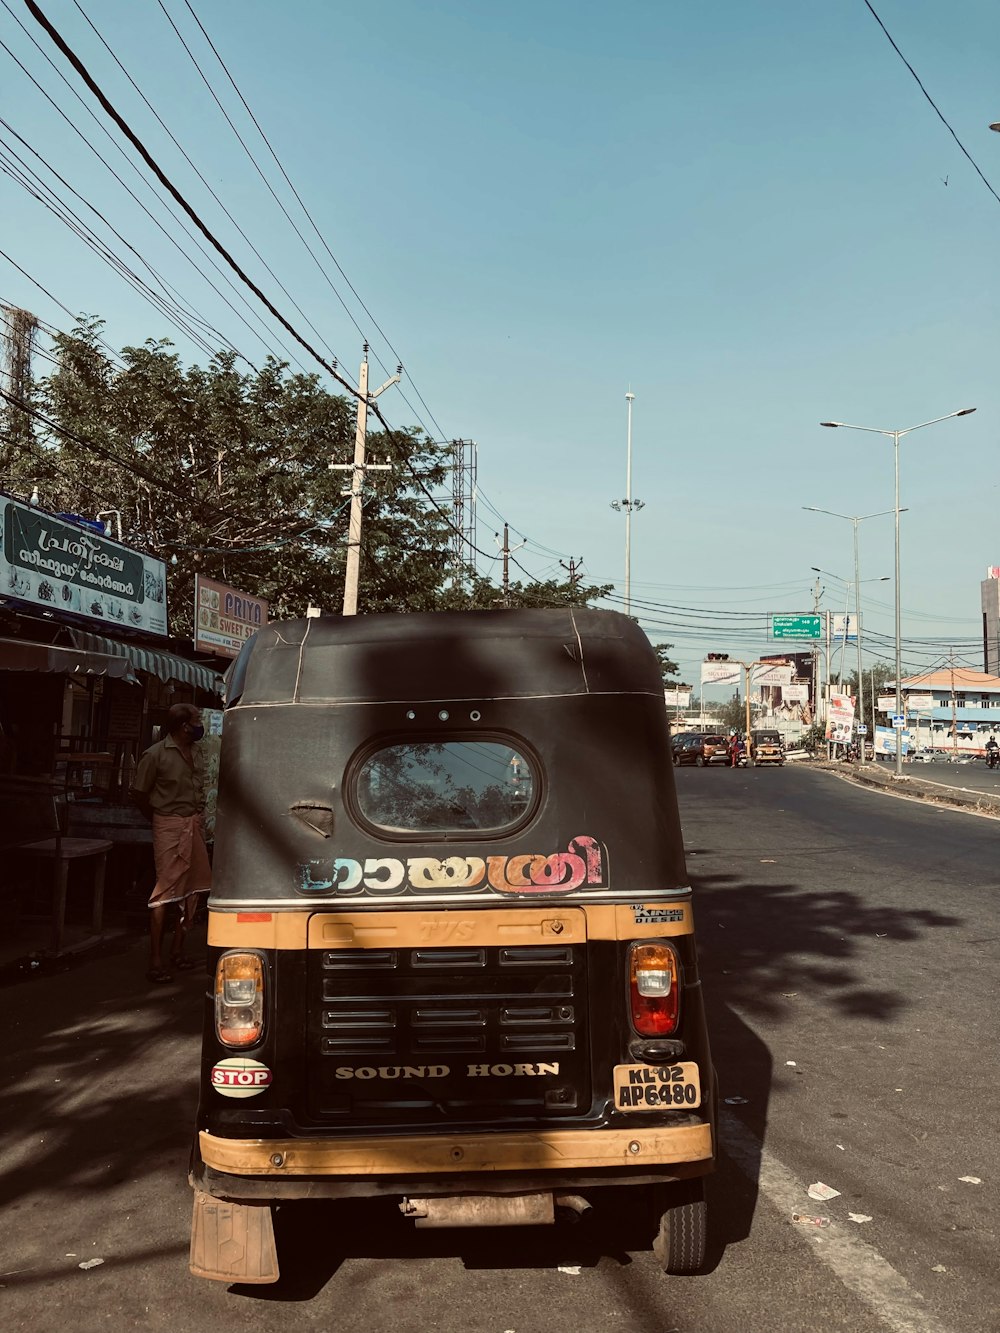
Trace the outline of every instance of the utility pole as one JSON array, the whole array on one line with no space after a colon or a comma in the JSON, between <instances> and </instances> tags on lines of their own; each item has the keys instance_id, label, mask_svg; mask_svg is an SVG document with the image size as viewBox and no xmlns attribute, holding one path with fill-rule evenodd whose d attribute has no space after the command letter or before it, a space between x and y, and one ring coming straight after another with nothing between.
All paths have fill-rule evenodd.
<instances>
[{"instance_id":1,"label":"utility pole","mask_svg":"<svg viewBox=\"0 0 1000 1333\"><path fill-rule=\"evenodd\" d=\"M502 604L505 608L510 606L509 593L509 559L511 554L526 544L523 540L518 546L511 548L509 544L509 525L505 521L503 532L503 541L501 549L503 558L502 575ZM495 534L495 538L499 544L499 534Z\"/></svg>"},{"instance_id":2,"label":"utility pole","mask_svg":"<svg viewBox=\"0 0 1000 1333\"><path fill-rule=\"evenodd\" d=\"M813 647L812 696L814 725L818 720L820 712L819 689L819 657L820 651L818 642L814 640ZM813 610L814 614L819 614L820 602L822 594L825 589L821 589L819 576L817 576L814 584L813 595L814 605Z\"/></svg>"},{"instance_id":3,"label":"utility pole","mask_svg":"<svg viewBox=\"0 0 1000 1333\"><path fill-rule=\"evenodd\" d=\"M954 649L950 647L949 654L950 682L950 694L952 725L953 747L953 756L956 760L958 756L957 735L957 708L954 675Z\"/></svg>"},{"instance_id":4,"label":"utility pole","mask_svg":"<svg viewBox=\"0 0 1000 1333\"><path fill-rule=\"evenodd\" d=\"M360 568L360 555L363 491L366 472L370 470L382 471L392 469L388 460L383 464L366 463L366 438L368 405L390 386L401 381L402 366L397 366L397 373L372 393L368 392L368 359L369 345L365 341L359 375L354 460L352 464L330 463L331 470L352 470L351 488L343 490L342 494L351 498L343 607L342 615L357 615Z\"/></svg>"},{"instance_id":5,"label":"utility pole","mask_svg":"<svg viewBox=\"0 0 1000 1333\"><path fill-rule=\"evenodd\" d=\"M568 565L560 559L559 563L561 567L567 570L569 575L568 582L570 587L571 597L577 585L582 579L582 575L579 571L583 561L582 556L578 561L571 557L569 561Z\"/></svg>"}]
</instances>

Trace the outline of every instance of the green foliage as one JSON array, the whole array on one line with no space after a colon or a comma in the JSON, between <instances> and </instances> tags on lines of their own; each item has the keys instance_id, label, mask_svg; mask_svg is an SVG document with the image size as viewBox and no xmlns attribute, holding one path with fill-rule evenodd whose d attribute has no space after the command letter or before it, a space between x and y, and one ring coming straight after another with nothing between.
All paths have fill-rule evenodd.
<instances>
[{"instance_id":1,"label":"green foliage","mask_svg":"<svg viewBox=\"0 0 1000 1333\"><path fill-rule=\"evenodd\" d=\"M719 720L720 726L723 730L744 733L746 729L746 711L744 702L739 696L735 696L718 705L713 705L712 712Z\"/></svg>"},{"instance_id":2,"label":"green foliage","mask_svg":"<svg viewBox=\"0 0 1000 1333\"><path fill-rule=\"evenodd\" d=\"M443 609L458 609L541 608L567 605L584 606L609 594L615 585L584 585L576 581L559 582L552 580L534 583L511 582L506 593L485 578L476 577L464 587L451 587L442 594L439 604Z\"/></svg>"},{"instance_id":3,"label":"green foliage","mask_svg":"<svg viewBox=\"0 0 1000 1333\"><path fill-rule=\"evenodd\" d=\"M335 612L342 603L348 514L349 472L330 470L329 463L353 460L355 403L322 388L316 375L294 374L271 359L259 370L241 371L234 353L219 353L207 366L185 369L166 341L123 349L123 368L117 368L99 344L100 322L91 319L55 339L59 368L36 384L34 405L65 432L38 428L31 446L4 460L6 485L25 494L37 483L44 508L78 512L119 511L124 540L169 562L172 632L191 633L194 574L215 577L270 601L274 619L304 614L310 601ZM413 475L432 491L446 480L446 457L417 430L368 434L368 455L392 463L391 471L369 472L366 483L359 611L422 609L434 605L446 572L449 530Z\"/></svg>"},{"instance_id":4,"label":"green foliage","mask_svg":"<svg viewBox=\"0 0 1000 1333\"><path fill-rule=\"evenodd\" d=\"M27 498L36 486L44 509L90 514L118 512L123 540L168 562L172 633L191 634L195 574L221 580L269 601L273 620L303 615L310 602L334 613L342 606L348 530L350 471L332 471L329 464L353 462L356 402L323 389L317 376L297 373L270 358L260 370L240 368L236 354L221 351L204 367L186 367L166 340L123 349L119 364L103 349L101 321L84 317L71 334L54 336L55 371L22 387L22 398L50 421L12 430L9 412L0 439L0 477L4 488ZM366 476L361 549L359 612L585 605L611 592L614 585L584 585L578 580L511 583L506 593L479 575L463 583L453 579L448 505L431 503L449 479L450 454L417 430L368 431L367 457L392 466ZM677 666L661 657L665 674Z\"/></svg>"},{"instance_id":5,"label":"green foliage","mask_svg":"<svg viewBox=\"0 0 1000 1333\"><path fill-rule=\"evenodd\" d=\"M668 643L658 643L653 645L660 666L664 687L675 687L681 684L675 677L679 669L678 664L667 656L674 646Z\"/></svg>"}]
</instances>

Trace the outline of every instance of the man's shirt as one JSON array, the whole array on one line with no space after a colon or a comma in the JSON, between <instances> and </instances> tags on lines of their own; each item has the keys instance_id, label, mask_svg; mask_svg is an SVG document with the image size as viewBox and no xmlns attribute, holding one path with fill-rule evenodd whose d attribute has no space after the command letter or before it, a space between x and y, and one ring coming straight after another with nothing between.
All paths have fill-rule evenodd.
<instances>
[{"instance_id":1,"label":"man's shirt","mask_svg":"<svg viewBox=\"0 0 1000 1333\"><path fill-rule=\"evenodd\" d=\"M174 738L168 737L147 749L140 759L132 786L132 793L144 796L155 814L188 816L201 812L204 805L202 764L197 745L192 746L193 767L189 765Z\"/></svg>"}]
</instances>

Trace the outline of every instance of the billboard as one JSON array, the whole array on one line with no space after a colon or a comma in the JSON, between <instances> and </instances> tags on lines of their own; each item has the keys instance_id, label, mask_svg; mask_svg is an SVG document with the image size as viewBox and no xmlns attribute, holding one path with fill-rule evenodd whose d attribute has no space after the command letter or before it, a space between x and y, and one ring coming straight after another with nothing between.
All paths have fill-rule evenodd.
<instances>
[{"instance_id":1,"label":"billboard","mask_svg":"<svg viewBox=\"0 0 1000 1333\"><path fill-rule=\"evenodd\" d=\"M766 686L784 686L792 684L793 667L789 664L754 666L752 673L752 684L754 688Z\"/></svg>"},{"instance_id":2,"label":"billboard","mask_svg":"<svg viewBox=\"0 0 1000 1333\"><path fill-rule=\"evenodd\" d=\"M268 602L211 579L196 575L195 581L194 650L235 659L245 642L258 628L267 623Z\"/></svg>"},{"instance_id":3,"label":"billboard","mask_svg":"<svg viewBox=\"0 0 1000 1333\"><path fill-rule=\"evenodd\" d=\"M162 561L100 535L90 529L0 494L0 594L27 602L45 610L73 614L110 627L117 625L154 634L167 635L166 567Z\"/></svg>"},{"instance_id":4,"label":"billboard","mask_svg":"<svg viewBox=\"0 0 1000 1333\"><path fill-rule=\"evenodd\" d=\"M690 687L666 687L664 691L665 705L685 709L690 708L692 693Z\"/></svg>"},{"instance_id":5,"label":"billboard","mask_svg":"<svg viewBox=\"0 0 1000 1333\"><path fill-rule=\"evenodd\" d=\"M853 698L849 695L838 693L831 693L827 716L825 739L840 744L850 744L854 724L855 710Z\"/></svg>"},{"instance_id":6,"label":"billboard","mask_svg":"<svg viewBox=\"0 0 1000 1333\"><path fill-rule=\"evenodd\" d=\"M739 684L742 674L742 668L740 662L718 661L702 661L701 666L701 685L732 683Z\"/></svg>"},{"instance_id":7,"label":"billboard","mask_svg":"<svg viewBox=\"0 0 1000 1333\"><path fill-rule=\"evenodd\" d=\"M831 639L835 644L844 641L850 643L856 643L860 621L854 612L846 614L840 613L834 613L830 616L831 632Z\"/></svg>"}]
</instances>

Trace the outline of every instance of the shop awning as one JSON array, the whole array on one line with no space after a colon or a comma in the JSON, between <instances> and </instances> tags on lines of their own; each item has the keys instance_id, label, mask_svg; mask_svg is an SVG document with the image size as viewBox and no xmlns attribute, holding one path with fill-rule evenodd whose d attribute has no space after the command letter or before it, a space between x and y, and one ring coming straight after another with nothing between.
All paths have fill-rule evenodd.
<instances>
[{"instance_id":1,"label":"shop awning","mask_svg":"<svg viewBox=\"0 0 1000 1333\"><path fill-rule=\"evenodd\" d=\"M138 683L129 660L116 654L5 638L0 638L0 670L60 673L71 675L104 675L134 684Z\"/></svg>"},{"instance_id":2,"label":"shop awning","mask_svg":"<svg viewBox=\"0 0 1000 1333\"><path fill-rule=\"evenodd\" d=\"M76 646L89 652L112 655L124 660L131 669L146 672L163 681L180 681L202 690L221 696L222 688L222 676L214 670L173 654L112 639L73 628L70 632Z\"/></svg>"}]
</instances>

